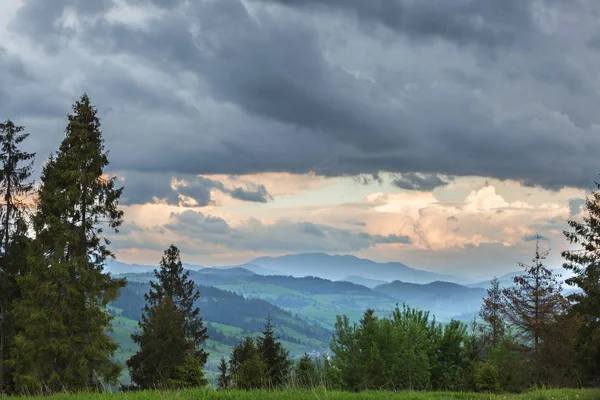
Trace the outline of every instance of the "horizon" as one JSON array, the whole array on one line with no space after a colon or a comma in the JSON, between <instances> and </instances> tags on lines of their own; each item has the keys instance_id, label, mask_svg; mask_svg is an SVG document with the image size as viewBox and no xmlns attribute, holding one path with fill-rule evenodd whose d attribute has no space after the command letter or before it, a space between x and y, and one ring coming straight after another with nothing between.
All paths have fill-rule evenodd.
<instances>
[{"instance_id":1,"label":"horizon","mask_svg":"<svg viewBox=\"0 0 600 400\"><path fill-rule=\"evenodd\" d=\"M600 40L593 15L600 13L600 3L589 0L570 4L547 0L466 6L405 2L365 6L358 2L256 0L143 2L125 0L100 2L5 0L0 5L0 121L8 117L31 133L27 150L36 152L35 175L64 135L65 116L74 100L85 91L97 107L110 160L107 171L126 187L122 198L125 222L119 234L109 234L118 262L155 265L170 243L178 244L188 264L219 266L239 264L258 257L321 252L359 257L379 262L399 262L416 269L444 274L474 277L513 272L534 256L534 234L542 235L542 247L552 249L546 265L562 269L561 252L570 248L563 235L568 219L582 219L584 202L599 171L595 149L600 149L600 116L593 106L600 101L599 79L593 66L600 64ZM385 17L399 9L414 17L409 24Z\"/></svg>"}]
</instances>

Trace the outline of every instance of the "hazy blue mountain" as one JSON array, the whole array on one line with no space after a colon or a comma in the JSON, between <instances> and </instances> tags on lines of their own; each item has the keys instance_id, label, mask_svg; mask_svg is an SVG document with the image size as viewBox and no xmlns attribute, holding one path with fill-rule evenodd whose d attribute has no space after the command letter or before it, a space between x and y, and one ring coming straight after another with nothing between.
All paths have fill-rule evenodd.
<instances>
[{"instance_id":1,"label":"hazy blue mountain","mask_svg":"<svg viewBox=\"0 0 600 400\"><path fill-rule=\"evenodd\" d=\"M476 312L480 307L483 299L486 295L486 290L482 288L473 288L449 282L438 281L422 285L409 283L398 281L393 282L375 287L374 290L395 298L400 302L405 302L412 306L417 306L423 309L432 311L441 310L448 314L456 314L460 315Z\"/></svg>"},{"instance_id":2,"label":"hazy blue mountain","mask_svg":"<svg viewBox=\"0 0 600 400\"><path fill-rule=\"evenodd\" d=\"M338 281L346 282L350 282L359 285L365 286L372 289L376 287L377 286L385 284L390 282L381 280L371 279L356 275L350 275Z\"/></svg>"},{"instance_id":3,"label":"hazy blue mountain","mask_svg":"<svg viewBox=\"0 0 600 400\"><path fill-rule=\"evenodd\" d=\"M105 271L110 273L114 275L119 274L136 273L140 273L151 272L159 266L146 265L134 264L128 264L113 260L110 259L105 261Z\"/></svg>"},{"instance_id":4,"label":"hazy blue mountain","mask_svg":"<svg viewBox=\"0 0 600 400\"><path fill-rule=\"evenodd\" d=\"M222 268L206 267L208 268L203 268L195 271L196 273L201 274L222 275L236 277L243 277L252 276L257 274L245 268L240 267Z\"/></svg>"},{"instance_id":5,"label":"hazy blue mountain","mask_svg":"<svg viewBox=\"0 0 600 400\"><path fill-rule=\"evenodd\" d=\"M269 269L279 270L286 274L298 277L303 276L317 276L332 280L339 280L350 275L358 275L364 278L388 281L400 280L404 282L421 283L427 283L439 280L453 282L465 281L453 276L415 269L398 262L380 263L347 255L330 255L323 253L305 253L278 257L262 257L251 261L250 263Z\"/></svg>"},{"instance_id":6,"label":"hazy blue mountain","mask_svg":"<svg viewBox=\"0 0 600 400\"><path fill-rule=\"evenodd\" d=\"M213 267L211 268L221 269L243 268L256 274L268 276L269 275L285 275L283 272L266 268L250 263L238 265L232 266L225 266Z\"/></svg>"}]
</instances>

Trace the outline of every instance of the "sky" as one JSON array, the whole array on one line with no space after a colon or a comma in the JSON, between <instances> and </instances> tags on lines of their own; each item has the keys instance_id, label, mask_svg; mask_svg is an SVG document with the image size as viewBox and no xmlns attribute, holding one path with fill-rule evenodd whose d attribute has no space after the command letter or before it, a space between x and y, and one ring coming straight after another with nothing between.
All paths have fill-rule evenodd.
<instances>
[{"instance_id":1,"label":"sky","mask_svg":"<svg viewBox=\"0 0 600 400\"><path fill-rule=\"evenodd\" d=\"M600 24L600 2L593 0L205 0L0 0L0 121L9 118L32 134L27 149L37 152L37 170L61 141L71 105L85 92L97 106L110 162L107 173L116 176L125 187L122 203L126 221L119 234L110 235L116 256L121 262L155 264L171 242L181 247L184 262L205 265L232 265L260 256L308 252L350 254L379 261L399 261L416 268L475 277L513 271L533 257L536 232L542 236L541 247L551 249L549 265L560 266L560 252L569 247L562 236L568 220L583 217L582 204L600 172L598 153L600 146Z\"/></svg>"}]
</instances>

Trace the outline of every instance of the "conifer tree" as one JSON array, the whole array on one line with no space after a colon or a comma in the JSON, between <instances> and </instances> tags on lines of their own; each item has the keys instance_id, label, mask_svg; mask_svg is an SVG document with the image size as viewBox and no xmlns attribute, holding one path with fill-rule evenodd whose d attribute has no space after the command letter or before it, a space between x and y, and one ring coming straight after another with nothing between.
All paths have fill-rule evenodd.
<instances>
[{"instance_id":1,"label":"conifer tree","mask_svg":"<svg viewBox=\"0 0 600 400\"><path fill-rule=\"evenodd\" d=\"M221 357L220 362L218 368L219 373L218 386L221 389L227 389L229 386L229 379L228 372L227 363L224 357Z\"/></svg>"},{"instance_id":2,"label":"conifer tree","mask_svg":"<svg viewBox=\"0 0 600 400\"><path fill-rule=\"evenodd\" d=\"M26 206L23 199L33 190L33 182L29 181L32 171L32 165L35 154L23 151L19 148L30 135L24 132L24 127L15 125L12 121L8 120L0 124L0 195L3 199L0 217L0 349L0 396L4 393L7 386L7 371L5 367L5 359L8 352L8 346L15 331L13 319L9 312L11 305L19 296L16 278L25 272L26 266L27 227L23 212Z\"/></svg>"},{"instance_id":3,"label":"conifer tree","mask_svg":"<svg viewBox=\"0 0 600 400\"><path fill-rule=\"evenodd\" d=\"M258 350L255 342L251 336L247 336L244 340L237 344L232 351L230 359L230 375L236 388L241 389L256 389L266 387L268 383L267 366Z\"/></svg>"},{"instance_id":4,"label":"conifer tree","mask_svg":"<svg viewBox=\"0 0 600 400\"><path fill-rule=\"evenodd\" d=\"M306 352L298 362L295 368L295 375L296 385L303 388L309 389L315 386L314 377L315 379L315 367L310 357Z\"/></svg>"},{"instance_id":5,"label":"conifer tree","mask_svg":"<svg viewBox=\"0 0 600 400\"><path fill-rule=\"evenodd\" d=\"M529 347L533 350L533 366L531 370L535 383L539 383L542 368L541 361L543 357L540 351L544 333L549 329L566 307L566 303L561 293L562 288L557 276L543 264L549 252L540 250L540 236L537 234L535 255L532 265L518 264L525 269L525 273L514 278L515 286L502 290L505 298L504 314L508 323L514 330L517 336Z\"/></svg>"},{"instance_id":6,"label":"conifer tree","mask_svg":"<svg viewBox=\"0 0 600 400\"><path fill-rule=\"evenodd\" d=\"M29 272L18 280L22 296L14 307L18 331L11 354L12 362L15 366L15 382L17 389L23 392L58 391L100 388L104 384L116 381L121 369L111 358L118 347L106 332L111 329L111 317L106 308L109 302L117 298L125 280L116 280L103 271L105 260L113 255L108 247L110 243L104 235L104 228L116 230L121 225L123 213L118 206L122 190L115 188L116 178L107 178L104 171L108 161L96 108L91 105L89 97L84 94L73 106L62 142L57 153L48 160L42 172L36 212L32 220L35 235L28 266Z\"/></svg>"},{"instance_id":7,"label":"conifer tree","mask_svg":"<svg viewBox=\"0 0 600 400\"><path fill-rule=\"evenodd\" d=\"M285 349L274 334L270 316L267 319L263 336L257 339L257 349L267 367L267 375L270 387L278 387L283 384L289 373L292 366L292 362L289 357L289 353Z\"/></svg>"},{"instance_id":8,"label":"conifer tree","mask_svg":"<svg viewBox=\"0 0 600 400\"><path fill-rule=\"evenodd\" d=\"M571 311L583 321L577 336L577 349L579 362L582 370L590 381L596 384L600 383L600 330L600 194L600 183L596 183L597 189L586 198L585 207L585 215L582 221L572 220L568 222L573 231L565 231L564 234L571 244L578 245L578 249L564 251L561 256L566 260L562 267L573 272L574 276L566 280L567 284L575 286L581 290L568 296L573 304Z\"/></svg>"},{"instance_id":9,"label":"conifer tree","mask_svg":"<svg viewBox=\"0 0 600 400\"><path fill-rule=\"evenodd\" d=\"M200 347L208 337L202 319L199 315L200 309L194 306L201 294L194 287L194 283L189 277L189 272L183 269L178 248L172 244L165 252L161 260L160 269L154 271L157 282L151 282L151 289L145 296L146 304L139 324L140 332L132 335L132 339L140 346L139 351L127 362L133 381L143 388L177 386L203 386L207 381L201 376L196 376L192 382L182 380L179 374L185 371L180 367L193 365L201 370L206 363L207 353Z\"/></svg>"},{"instance_id":10,"label":"conifer tree","mask_svg":"<svg viewBox=\"0 0 600 400\"><path fill-rule=\"evenodd\" d=\"M503 290L505 301L504 309L507 320L521 338L531 341L534 351L538 350L544 329L549 325L562 310L564 300L561 294L561 285L556 275L542 263L547 257L549 250L541 251L539 241L541 236L537 235L536 248L532 266L521 263L518 264L525 269L525 273L514 278L515 286Z\"/></svg>"},{"instance_id":11,"label":"conifer tree","mask_svg":"<svg viewBox=\"0 0 600 400\"><path fill-rule=\"evenodd\" d=\"M494 347L497 347L504 334L505 327L502 315L503 301L502 291L500 288L498 279L495 276L492 281L489 289L487 289L487 297L483 298L483 303L479 314L486 325L482 328L485 339L489 343Z\"/></svg>"}]
</instances>

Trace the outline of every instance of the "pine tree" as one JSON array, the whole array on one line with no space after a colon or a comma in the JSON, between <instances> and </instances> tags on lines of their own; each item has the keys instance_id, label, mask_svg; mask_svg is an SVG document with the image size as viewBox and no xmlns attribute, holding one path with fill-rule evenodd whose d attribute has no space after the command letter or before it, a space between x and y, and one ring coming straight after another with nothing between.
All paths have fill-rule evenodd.
<instances>
[{"instance_id":1,"label":"pine tree","mask_svg":"<svg viewBox=\"0 0 600 400\"><path fill-rule=\"evenodd\" d=\"M218 383L218 387L221 389L227 389L229 386L229 378L228 374L227 363L224 357L221 357L219 367L218 365L219 376Z\"/></svg>"},{"instance_id":2,"label":"pine tree","mask_svg":"<svg viewBox=\"0 0 600 400\"><path fill-rule=\"evenodd\" d=\"M500 341L503 337L505 328L502 316L503 302L502 291L500 288L498 279L494 277L492 281L489 289L487 289L487 297L483 299L483 303L479 314L486 325L482 328L484 336L487 342L491 344L492 346L497 347Z\"/></svg>"},{"instance_id":3,"label":"pine tree","mask_svg":"<svg viewBox=\"0 0 600 400\"><path fill-rule=\"evenodd\" d=\"M289 373L292 366L292 362L289 357L289 353L285 349L274 334L270 316L267 319L263 336L258 338L257 343L257 349L267 367L267 375L270 387L278 387L283 384Z\"/></svg>"},{"instance_id":4,"label":"pine tree","mask_svg":"<svg viewBox=\"0 0 600 400\"><path fill-rule=\"evenodd\" d=\"M596 384L600 382L600 246L600 183L596 183L597 189L588 196L585 203L586 213L582 222L572 220L568 222L573 231L565 231L564 234L571 244L576 244L580 249L564 251L561 256L567 261L562 265L566 269L574 272L574 276L566 280L567 284L578 287L580 291L568 296L573 304L572 313L581 318L582 323L577 336L577 345L578 357L581 368L589 380Z\"/></svg>"},{"instance_id":5,"label":"pine tree","mask_svg":"<svg viewBox=\"0 0 600 400\"><path fill-rule=\"evenodd\" d=\"M146 303L142 317L139 323L140 333L132 334L132 339L140 346L139 351L127 362L133 381L143 388L177 386L191 386L192 382L184 382L177 378L178 373L183 365L198 365L202 370L208 355L200 346L207 340L207 329L199 315L200 309L194 306L201 294L194 287L194 283L189 277L189 272L183 269L178 247L171 245L165 252L161 260L160 269L154 271L157 282L151 282L151 289L145 296ZM203 386L206 382L203 378L194 383L198 386Z\"/></svg>"},{"instance_id":6,"label":"pine tree","mask_svg":"<svg viewBox=\"0 0 600 400\"><path fill-rule=\"evenodd\" d=\"M26 206L23 200L33 190L33 183L29 181L32 171L32 165L35 154L22 151L19 147L30 135L24 132L24 127L15 125L12 121L8 120L0 124L0 194L3 198L2 210L0 221L0 246L1 250L0 271L0 397L4 393L7 386L7 372L5 368L5 359L8 352L8 346L15 331L13 319L9 312L11 305L19 296L16 280L18 276L23 274L25 269L26 249L21 248L23 244L27 246L27 228L23 213Z\"/></svg>"},{"instance_id":7,"label":"pine tree","mask_svg":"<svg viewBox=\"0 0 600 400\"><path fill-rule=\"evenodd\" d=\"M112 317L106 309L109 302L117 298L121 287L125 285L125 280L116 280L103 271L105 260L113 255L108 247L110 243L103 235L106 227L116 231L121 224L123 213L117 206L123 188L115 189L116 178L107 178L103 172L108 162L96 109L85 93L73 106L73 113L69 115L64 138L56 155L49 159L42 172L36 212L32 220L35 235L28 266L29 272L18 280L23 297L15 304L16 325L19 331L14 340L15 345L11 353L12 362L15 366L15 384L21 392L50 392L99 388L104 384L116 381L121 369L111 358L118 347L107 334Z\"/></svg>"}]
</instances>

